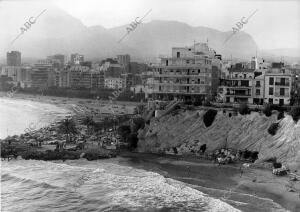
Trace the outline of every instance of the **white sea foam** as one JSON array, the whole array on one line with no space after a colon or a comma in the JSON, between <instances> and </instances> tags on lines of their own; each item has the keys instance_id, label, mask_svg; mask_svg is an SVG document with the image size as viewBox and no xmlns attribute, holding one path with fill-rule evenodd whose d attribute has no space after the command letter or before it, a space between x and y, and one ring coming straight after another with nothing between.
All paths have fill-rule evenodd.
<instances>
[{"instance_id":1,"label":"white sea foam","mask_svg":"<svg viewBox=\"0 0 300 212\"><path fill-rule=\"evenodd\" d=\"M19 160L19 161L2 162L2 175L6 173L5 182L5 186L11 182L7 179L7 175L20 180L20 183L29 183L28 188L39 186L43 189L62 189L71 191L73 196L75 191L90 201L101 201L105 205L110 208L122 207L130 210L170 208L182 211L239 211L228 204L210 197L199 191L188 186L184 183L172 179L168 179L156 173L105 162L89 163L85 166L83 160L78 163L72 161L70 165L50 162L32 160L28 161ZM10 207L9 204L14 204L14 208L18 203L14 197L5 201L5 206ZM10 198L8 194L4 198ZM72 194L68 193L65 198ZM15 180L10 183L16 183Z\"/></svg>"}]
</instances>

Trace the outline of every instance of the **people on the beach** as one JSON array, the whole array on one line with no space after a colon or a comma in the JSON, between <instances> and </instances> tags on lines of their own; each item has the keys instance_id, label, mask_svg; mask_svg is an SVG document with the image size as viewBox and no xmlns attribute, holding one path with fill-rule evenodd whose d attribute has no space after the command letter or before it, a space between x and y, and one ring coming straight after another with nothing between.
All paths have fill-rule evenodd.
<instances>
[{"instance_id":1,"label":"people on the beach","mask_svg":"<svg viewBox=\"0 0 300 212\"><path fill-rule=\"evenodd\" d=\"M240 177L242 177L244 171L243 170L242 164L240 167Z\"/></svg>"}]
</instances>

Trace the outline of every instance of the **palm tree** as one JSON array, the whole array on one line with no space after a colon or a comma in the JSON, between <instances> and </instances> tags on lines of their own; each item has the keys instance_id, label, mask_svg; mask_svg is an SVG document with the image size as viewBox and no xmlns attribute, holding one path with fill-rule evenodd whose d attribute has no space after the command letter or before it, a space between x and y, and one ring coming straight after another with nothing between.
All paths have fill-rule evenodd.
<instances>
[{"instance_id":1,"label":"palm tree","mask_svg":"<svg viewBox=\"0 0 300 212\"><path fill-rule=\"evenodd\" d=\"M95 125L95 123L92 116L87 116L85 117L84 117L82 121L83 123L83 124L87 126L88 131L90 131L91 128L90 127Z\"/></svg>"},{"instance_id":2,"label":"palm tree","mask_svg":"<svg viewBox=\"0 0 300 212\"><path fill-rule=\"evenodd\" d=\"M70 134L76 134L77 132L76 125L73 119L64 119L61 123L59 129L60 132L64 134L67 134L66 142L67 142L69 137L70 137Z\"/></svg>"}]
</instances>

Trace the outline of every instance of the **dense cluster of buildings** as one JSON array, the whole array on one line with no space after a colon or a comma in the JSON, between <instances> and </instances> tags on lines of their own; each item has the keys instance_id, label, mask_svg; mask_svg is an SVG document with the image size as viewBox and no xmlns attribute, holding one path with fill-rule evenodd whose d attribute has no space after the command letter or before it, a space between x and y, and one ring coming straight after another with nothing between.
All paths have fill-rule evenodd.
<instances>
[{"instance_id":1,"label":"dense cluster of buildings","mask_svg":"<svg viewBox=\"0 0 300 212\"><path fill-rule=\"evenodd\" d=\"M299 80L300 69L299 65L286 65L282 62L271 63L263 60L259 61L257 57L253 57L249 62L239 62L233 63L229 61L224 62L221 55L209 47L207 43L194 43L194 45L186 47L173 47L171 57L160 57L160 64L148 64L133 62L130 59L130 55L117 55L116 59L108 58L98 63L94 63L84 60L84 55L76 53L71 55L70 60L66 62L66 57L60 54L49 56L43 60L39 60L35 65L26 65L21 63L21 53L16 51L7 52L7 65L2 67L1 72L1 79L9 79L13 83L23 88L42 88L53 87L83 89L97 89L101 88L118 89L127 89L137 93L145 93L145 98L164 101L177 100L196 102L202 102L206 100L212 100L223 103L242 103L262 105L266 103L282 105L288 105L291 101L292 95L299 93L300 89L300 78Z\"/></svg>"},{"instance_id":2,"label":"dense cluster of buildings","mask_svg":"<svg viewBox=\"0 0 300 212\"><path fill-rule=\"evenodd\" d=\"M285 64L281 62L277 63L271 63L263 62L259 63L256 57L253 57L249 64L237 63L229 67L226 71L227 71L220 80L219 91L219 101L229 103L242 103L262 105L266 103L282 105L286 105L290 104L291 96L294 84L294 80L297 75L293 73L283 65Z\"/></svg>"},{"instance_id":3,"label":"dense cluster of buildings","mask_svg":"<svg viewBox=\"0 0 300 212\"><path fill-rule=\"evenodd\" d=\"M99 89L103 88L116 89L121 89L123 88L135 90L135 86L141 82L141 73L147 71L149 65L130 61L130 55L118 55L116 59L107 58L99 63L93 63L89 61L84 61L84 55L76 53L75 54L71 54L70 61L66 62L65 56L60 54L49 56L45 59L37 61L34 65L21 64L21 52L14 51L7 54L7 65L1 68L1 82L4 79L17 86L24 88L42 88L55 87L81 89Z\"/></svg>"},{"instance_id":4,"label":"dense cluster of buildings","mask_svg":"<svg viewBox=\"0 0 300 212\"><path fill-rule=\"evenodd\" d=\"M300 70L299 66L285 66L283 62L275 63L269 63L262 60L260 63L257 58L253 57L250 62L236 63L234 64L230 61L226 63L222 61L222 56L218 54L205 43L198 43L188 47L178 47L172 48L172 57L162 57L160 64L152 67L152 77L148 79L147 83L148 87L148 97L155 99L166 100L172 100L177 99L194 102L213 99L218 102L227 103L241 103L262 105L266 103L282 105L289 105L293 94L299 90L299 78Z\"/></svg>"}]
</instances>

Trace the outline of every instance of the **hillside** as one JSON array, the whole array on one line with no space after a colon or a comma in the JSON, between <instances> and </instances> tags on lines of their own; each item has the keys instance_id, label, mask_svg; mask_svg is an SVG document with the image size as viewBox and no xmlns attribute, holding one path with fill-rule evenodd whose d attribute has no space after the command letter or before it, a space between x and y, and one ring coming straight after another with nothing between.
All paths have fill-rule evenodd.
<instances>
[{"instance_id":1,"label":"hillside","mask_svg":"<svg viewBox=\"0 0 300 212\"><path fill-rule=\"evenodd\" d=\"M191 150L198 151L202 144L207 144L207 150L210 151L227 146L227 148L231 148L243 150L247 149L253 151L259 151L259 160L267 159L275 156L279 161L292 165L300 164L300 120L296 125L291 116L285 114L285 118L279 121L279 128L275 136L271 136L267 130L271 124L277 122L277 115L273 114L270 118L261 113L253 112L249 115L242 116L240 114L229 117L229 114L223 114L223 112L219 111L212 125L206 128L203 122L204 109L197 111L185 111L174 116L169 114L158 121L152 118L150 125L146 126L144 130L139 133L139 151L159 152L168 150L172 147L179 147L179 152L191 152Z\"/></svg>"},{"instance_id":2,"label":"hillside","mask_svg":"<svg viewBox=\"0 0 300 212\"><path fill-rule=\"evenodd\" d=\"M254 55L257 47L256 43L250 35L243 32L239 32L224 44L227 37L232 33L231 31L225 32L202 26L194 27L182 22L157 20L149 22L143 22L121 42L117 42L127 33L126 28L130 24L108 29L101 26L86 26L78 19L58 8L52 7L47 10L30 29L16 40L13 44L11 43L20 31L20 27L28 18L28 13L24 12L24 19L16 20L10 24L4 32L0 34L0 57L3 57L7 51L18 50L22 52L22 56L42 58L52 54L59 53L69 55L74 52L78 52L84 54L86 58L98 58L114 57L118 54L125 53L129 53L134 59L149 60L154 60L161 54L171 54L171 48L175 46L183 46L192 45L194 41L199 42L204 42L209 41L209 45L224 56L231 57L248 58ZM14 11L5 17L0 16L0 24L4 25L6 20L14 20ZM32 16L39 13L39 10L31 11Z\"/></svg>"}]
</instances>

